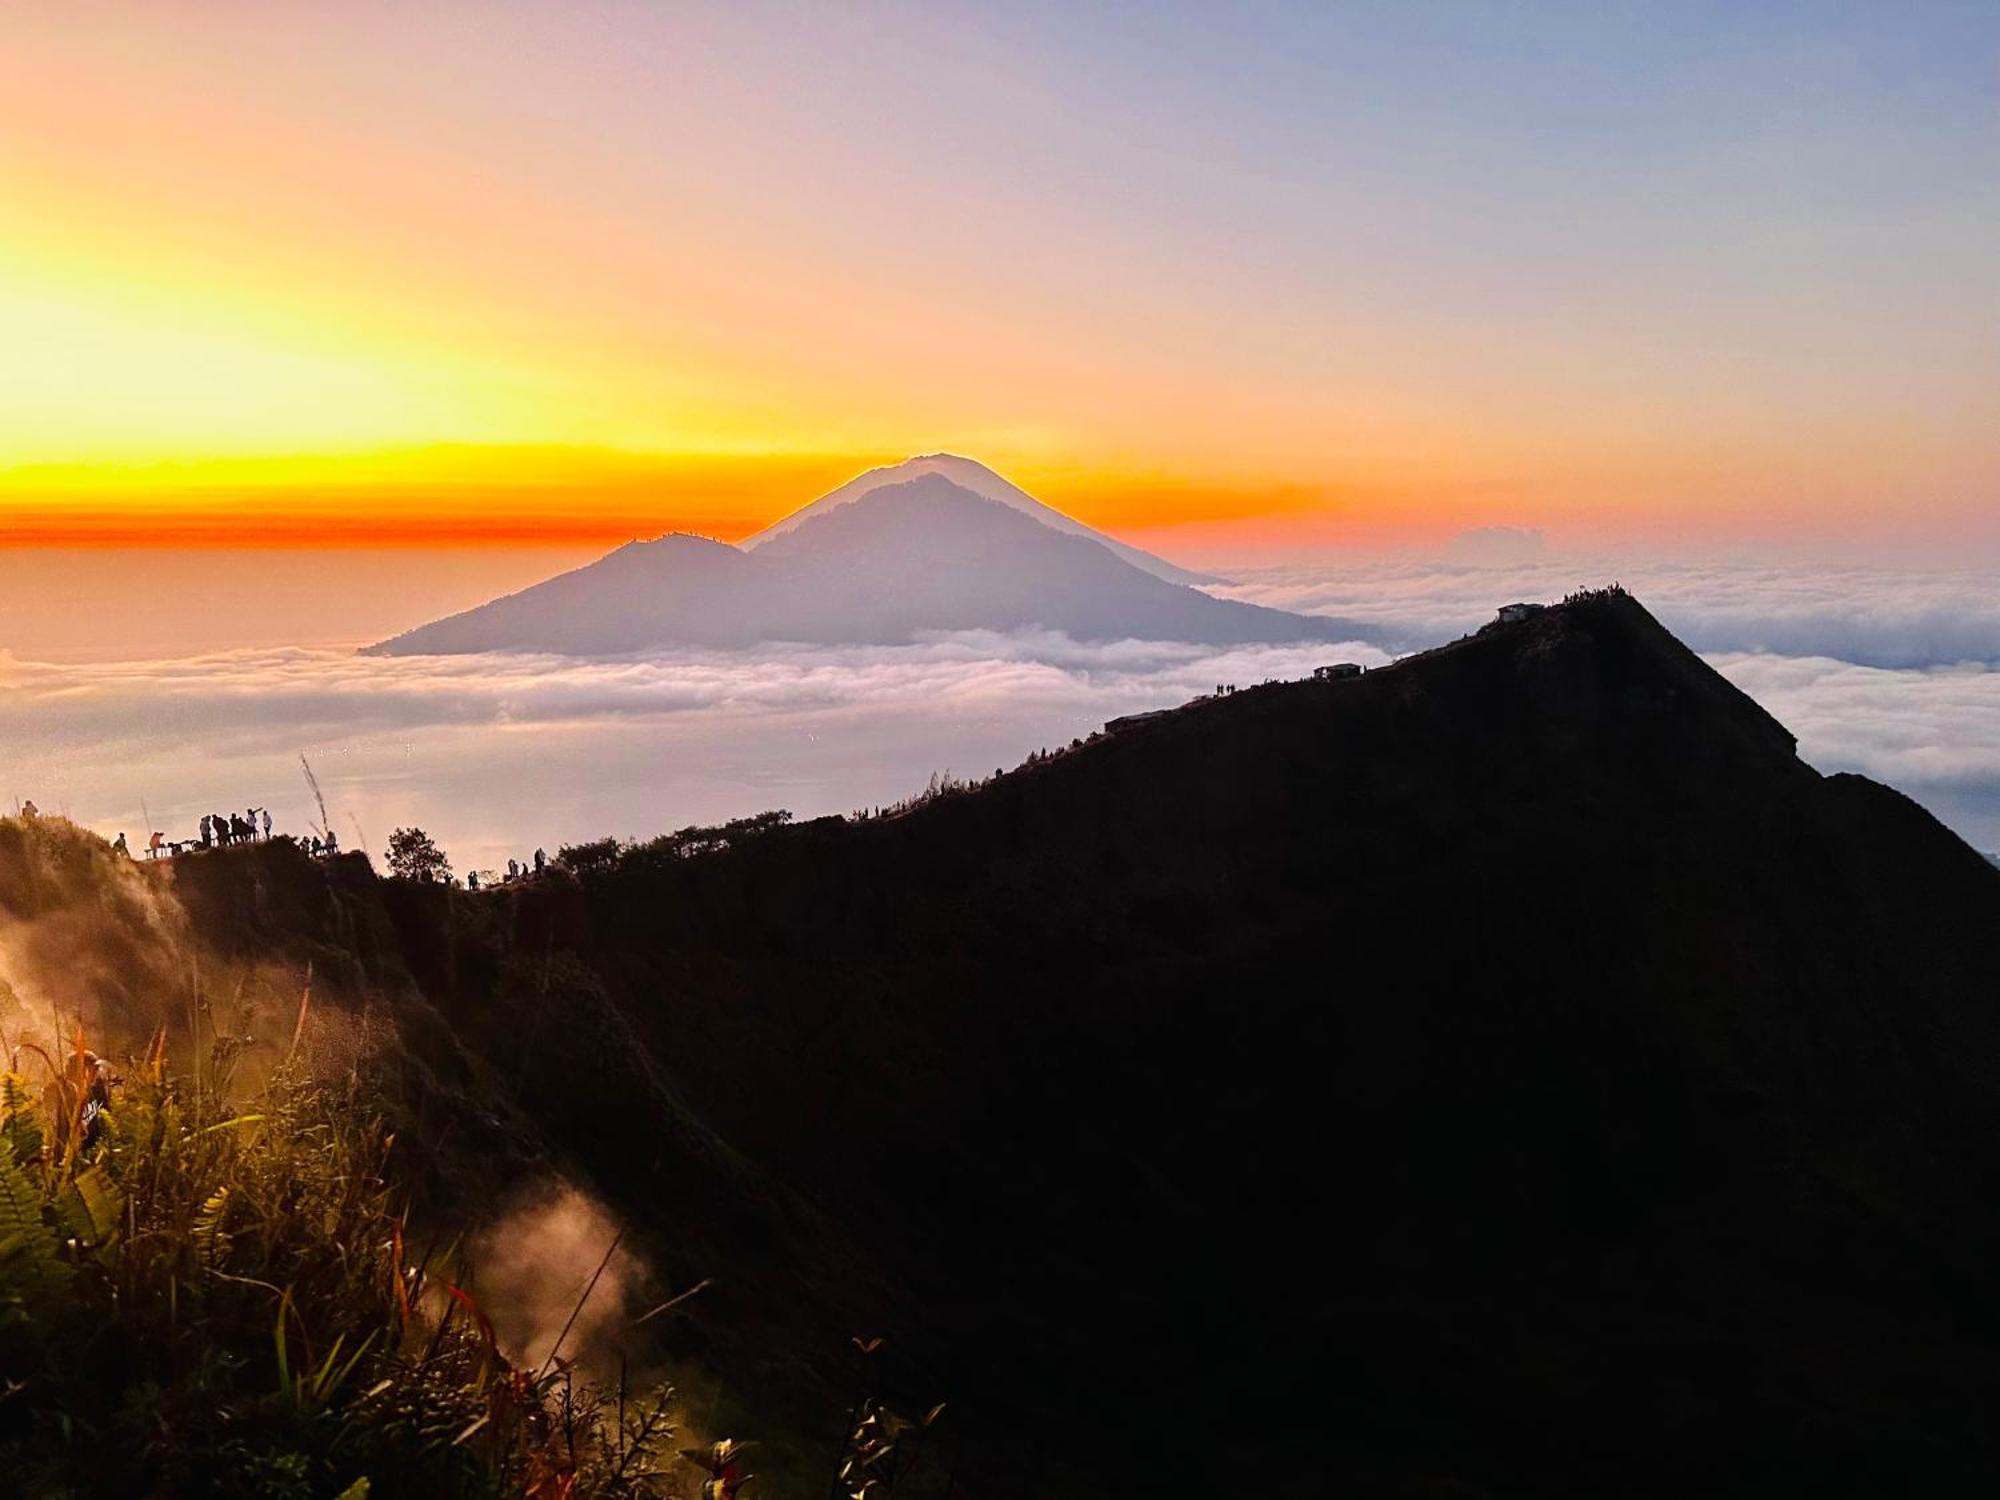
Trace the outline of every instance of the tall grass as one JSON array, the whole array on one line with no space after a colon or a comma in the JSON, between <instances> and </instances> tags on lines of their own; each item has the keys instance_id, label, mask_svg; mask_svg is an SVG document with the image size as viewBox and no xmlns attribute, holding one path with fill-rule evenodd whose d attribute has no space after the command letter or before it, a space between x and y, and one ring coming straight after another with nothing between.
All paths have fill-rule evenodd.
<instances>
[{"instance_id":1,"label":"tall grass","mask_svg":"<svg viewBox=\"0 0 2000 1500\"><path fill-rule=\"evenodd\" d=\"M396 1145L372 1111L361 1080L317 1081L288 1061L261 1088L237 1101L227 1053L215 1048L189 1078L168 1070L159 1041L119 1079L74 1036L59 1051L23 1044L0 1076L0 1488L29 1496L184 1495L292 1500L475 1496L614 1497L665 1494L670 1391L595 1390L561 1359L537 1371L515 1368L502 1357L455 1247L413 1253L395 1181Z\"/></svg>"}]
</instances>

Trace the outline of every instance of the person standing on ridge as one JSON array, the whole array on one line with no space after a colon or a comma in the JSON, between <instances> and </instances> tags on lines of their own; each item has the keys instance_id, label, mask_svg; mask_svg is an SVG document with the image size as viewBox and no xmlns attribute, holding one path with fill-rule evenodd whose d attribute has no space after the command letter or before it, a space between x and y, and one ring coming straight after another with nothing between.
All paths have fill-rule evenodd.
<instances>
[{"instance_id":1,"label":"person standing on ridge","mask_svg":"<svg viewBox=\"0 0 2000 1500\"><path fill-rule=\"evenodd\" d=\"M272 820L268 808L260 809L261 826L263 839L268 842L272 834Z\"/></svg>"},{"instance_id":2,"label":"person standing on ridge","mask_svg":"<svg viewBox=\"0 0 2000 1500\"><path fill-rule=\"evenodd\" d=\"M538 875L544 872L546 861L545 851L539 847L534 851L533 858L534 872Z\"/></svg>"},{"instance_id":3,"label":"person standing on ridge","mask_svg":"<svg viewBox=\"0 0 2000 1500\"><path fill-rule=\"evenodd\" d=\"M126 835L122 830L117 836L112 846L112 853L130 859L130 854Z\"/></svg>"}]
</instances>

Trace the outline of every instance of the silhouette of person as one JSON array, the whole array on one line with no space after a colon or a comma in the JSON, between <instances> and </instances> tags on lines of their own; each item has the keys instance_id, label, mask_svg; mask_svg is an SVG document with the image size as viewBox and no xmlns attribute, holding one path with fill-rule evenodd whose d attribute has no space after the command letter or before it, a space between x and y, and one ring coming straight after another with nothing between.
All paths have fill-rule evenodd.
<instances>
[{"instance_id":1,"label":"silhouette of person","mask_svg":"<svg viewBox=\"0 0 2000 1500\"><path fill-rule=\"evenodd\" d=\"M21 815L24 819L36 819L39 815L39 810L37 806L31 799L22 804Z\"/></svg>"},{"instance_id":2,"label":"silhouette of person","mask_svg":"<svg viewBox=\"0 0 2000 1500\"><path fill-rule=\"evenodd\" d=\"M199 844L204 849L211 848L212 838L212 815L202 815L199 826Z\"/></svg>"},{"instance_id":3,"label":"silhouette of person","mask_svg":"<svg viewBox=\"0 0 2000 1500\"><path fill-rule=\"evenodd\" d=\"M130 857L126 834L121 830L112 846L113 852L118 855L128 858Z\"/></svg>"},{"instance_id":4,"label":"silhouette of person","mask_svg":"<svg viewBox=\"0 0 2000 1500\"><path fill-rule=\"evenodd\" d=\"M84 1146L94 1144L102 1128L101 1114L109 1105L112 1088L123 1081L113 1071L110 1062L91 1051L85 1049L66 1069L74 1085L80 1085L83 1103L78 1119Z\"/></svg>"},{"instance_id":5,"label":"silhouette of person","mask_svg":"<svg viewBox=\"0 0 2000 1500\"><path fill-rule=\"evenodd\" d=\"M270 838L272 831L272 820L268 808L260 810L262 835L267 842Z\"/></svg>"},{"instance_id":6,"label":"silhouette of person","mask_svg":"<svg viewBox=\"0 0 2000 1500\"><path fill-rule=\"evenodd\" d=\"M467 888L471 891L475 891L479 890L479 879L477 871L469 871L467 877Z\"/></svg>"},{"instance_id":7,"label":"silhouette of person","mask_svg":"<svg viewBox=\"0 0 2000 1500\"><path fill-rule=\"evenodd\" d=\"M329 828L326 833L325 846L325 852L330 857L339 854L337 838L333 830Z\"/></svg>"},{"instance_id":8,"label":"silhouette of person","mask_svg":"<svg viewBox=\"0 0 2000 1500\"><path fill-rule=\"evenodd\" d=\"M539 847L534 851L533 860L534 871L538 874L542 873L545 867L546 860L545 851Z\"/></svg>"}]
</instances>

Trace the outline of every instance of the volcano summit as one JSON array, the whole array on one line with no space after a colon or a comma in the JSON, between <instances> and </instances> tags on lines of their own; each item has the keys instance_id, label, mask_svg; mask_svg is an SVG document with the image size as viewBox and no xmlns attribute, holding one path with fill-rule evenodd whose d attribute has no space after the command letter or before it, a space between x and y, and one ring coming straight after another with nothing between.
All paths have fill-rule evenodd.
<instances>
[{"instance_id":1,"label":"volcano summit","mask_svg":"<svg viewBox=\"0 0 2000 1500\"><path fill-rule=\"evenodd\" d=\"M971 460L935 455L861 476L737 547L684 533L625 545L597 562L366 648L375 655L454 654L504 650L602 657L661 647L739 648L769 642L896 645L927 634L970 630L1059 632L1077 640L1154 639L1221 645L1367 638L1363 626L1214 598L1191 585L1199 576L1110 539L1049 508Z\"/></svg>"}]
</instances>

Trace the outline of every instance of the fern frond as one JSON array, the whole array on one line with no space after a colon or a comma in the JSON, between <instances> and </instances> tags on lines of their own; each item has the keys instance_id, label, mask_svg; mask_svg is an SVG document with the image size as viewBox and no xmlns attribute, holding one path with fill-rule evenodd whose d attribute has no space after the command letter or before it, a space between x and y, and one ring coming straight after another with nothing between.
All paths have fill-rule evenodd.
<instances>
[{"instance_id":1,"label":"fern frond","mask_svg":"<svg viewBox=\"0 0 2000 1500\"><path fill-rule=\"evenodd\" d=\"M32 1307L64 1287L72 1269L59 1257L57 1238L43 1217L43 1196L26 1171L16 1161L0 1160L0 1297Z\"/></svg>"},{"instance_id":2,"label":"fern frond","mask_svg":"<svg viewBox=\"0 0 2000 1500\"><path fill-rule=\"evenodd\" d=\"M223 1226L230 1206L230 1189L224 1186L219 1188L204 1201L193 1222L191 1240L197 1259L204 1266L214 1266L227 1254L229 1236Z\"/></svg>"},{"instance_id":3,"label":"fern frond","mask_svg":"<svg viewBox=\"0 0 2000 1500\"><path fill-rule=\"evenodd\" d=\"M14 1163L27 1163L42 1155L44 1140L27 1081L17 1072L0 1073L0 1137L4 1137L8 1155Z\"/></svg>"},{"instance_id":4,"label":"fern frond","mask_svg":"<svg viewBox=\"0 0 2000 1500\"><path fill-rule=\"evenodd\" d=\"M101 1165L93 1164L80 1171L58 1197L58 1210L64 1225L80 1244L92 1249L106 1248L116 1239L123 1216L123 1195Z\"/></svg>"}]
</instances>

